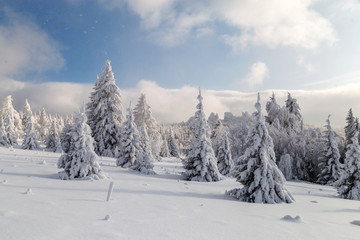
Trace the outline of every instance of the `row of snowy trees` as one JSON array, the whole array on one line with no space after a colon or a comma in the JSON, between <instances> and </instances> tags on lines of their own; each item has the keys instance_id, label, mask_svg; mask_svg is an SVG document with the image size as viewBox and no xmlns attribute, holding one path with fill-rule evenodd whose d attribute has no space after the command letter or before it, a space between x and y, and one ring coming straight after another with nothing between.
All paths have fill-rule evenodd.
<instances>
[{"instance_id":1,"label":"row of snowy trees","mask_svg":"<svg viewBox=\"0 0 360 240\"><path fill-rule=\"evenodd\" d=\"M52 116L47 114L44 108L38 114L33 114L30 105L27 100L26 100L22 111L18 112L14 109L12 96L7 96L3 101L3 102L0 114L0 145L5 146L17 145L19 139L23 139L22 146L23 149L39 149L39 143L45 144L48 149L52 151L59 152L61 151L60 144L59 133L63 127L65 122L70 120L70 118L63 119L61 116L57 115Z\"/></svg>"},{"instance_id":2,"label":"row of snowy trees","mask_svg":"<svg viewBox=\"0 0 360 240\"><path fill-rule=\"evenodd\" d=\"M65 152L59 160L59 167L65 169L61 175L63 179L91 176L103 177L100 167L96 162L97 156L115 157L118 166L130 168L148 174L154 174L152 162L163 157L183 157L184 169L183 178L187 180L204 181L219 181L223 175L234 176L245 188L232 190L227 193L245 201L264 202L293 202L292 196L282 187L285 180L297 179L317 182L321 184L332 184L338 187L340 194L348 199L358 195L359 176L358 137L359 125L350 108L345 129L345 142L333 131L330 124L330 116L327 120L326 130L322 135L320 129L304 127L303 121L297 101L289 94L284 106L278 105L274 93L266 104L267 117L262 115L259 97L255 107L257 111L253 114L244 113L238 118L227 112L222 121L217 114L211 113L207 121L204 113L201 92L199 92L197 110L194 116L185 123L159 126L153 116L143 93L134 109L128 108L126 118L124 116L120 90L116 85L110 62L108 60L102 73L96 80L89 102L73 121L71 116L64 119L58 116L48 117L44 109L40 113L33 115L30 106L26 100L23 111L19 113L13 108L11 95L4 100L0 120L0 145L12 145L17 143L17 139L23 136L23 149L39 149L38 140L46 145L51 151Z\"/></svg>"}]
</instances>

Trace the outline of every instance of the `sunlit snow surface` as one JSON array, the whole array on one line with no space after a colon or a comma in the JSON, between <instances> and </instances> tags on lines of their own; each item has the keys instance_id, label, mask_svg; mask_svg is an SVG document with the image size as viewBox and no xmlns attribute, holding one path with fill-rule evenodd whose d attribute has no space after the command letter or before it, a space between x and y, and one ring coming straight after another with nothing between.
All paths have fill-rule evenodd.
<instances>
[{"instance_id":1,"label":"sunlit snow surface","mask_svg":"<svg viewBox=\"0 0 360 240\"><path fill-rule=\"evenodd\" d=\"M278 240L311 239L360 239L360 201L351 201L338 198L335 190L331 187L299 182L289 182L285 185L297 201L292 204L277 204L271 205L246 203L226 198L224 192L241 186L234 179L228 178L219 182L188 182L180 180L180 174L183 170L180 160L175 158L168 158L156 163L154 169L159 175L141 175L135 172L115 166L115 159L106 158L101 161L101 166L110 179L95 181L86 180L70 181L59 180L57 174L60 170L55 166L60 154L4 148L0 147L0 240L7 240L84 239L241 239L274 239ZM114 189L110 202L106 201L110 181L114 181Z\"/></svg>"}]
</instances>

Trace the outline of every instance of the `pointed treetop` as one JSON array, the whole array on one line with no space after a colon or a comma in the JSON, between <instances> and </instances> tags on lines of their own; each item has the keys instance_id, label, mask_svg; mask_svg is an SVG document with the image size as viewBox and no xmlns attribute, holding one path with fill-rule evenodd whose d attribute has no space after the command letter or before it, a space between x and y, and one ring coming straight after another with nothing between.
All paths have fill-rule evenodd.
<instances>
[{"instance_id":1,"label":"pointed treetop","mask_svg":"<svg viewBox=\"0 0 360 240\"><path fill-rule=\"evenodd\" d=\"M105 71L112 71L111 62L109 59L107 61L106 59Z\"/></svg>"},{"instance_id":2,"label":"pointed treetop","mask_svg":"<svg viewBox=\"0 0 360 240\"><path fill-rule=\"evenodd\" d=\"M329 126L330 124L330 120L331 114L329 114L328 117L327 122Z\"/></svg>"},{"instance_id":3,"label":"pointed treetop","mask_svg":"<svg viewBox=\"0 0 360 240\"><path fill-rule=\"evenodd\" d=\"M199 86L199 94L197 98L199 101L201 103L203 99L201 93L201 89Z\"/></svg>"},{"instance_id":4,"label":"pointed treetop","mask_svg":"<svg viewBox=\"0 0 360 240\"><path fill-rule=\"evenodd\" d=\"M257 101L255 105L255 107L260 114L261 110L260 97L260 93L258 93L257 96Z\"/></svg>"}]
</instances>

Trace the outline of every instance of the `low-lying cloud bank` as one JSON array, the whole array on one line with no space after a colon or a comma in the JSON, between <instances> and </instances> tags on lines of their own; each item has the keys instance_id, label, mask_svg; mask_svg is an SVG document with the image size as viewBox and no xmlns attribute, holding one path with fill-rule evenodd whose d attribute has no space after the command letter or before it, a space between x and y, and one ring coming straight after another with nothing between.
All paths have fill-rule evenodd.
<instances>
[{"instance_id":1,"label":"low-lying cloud bank","mask_svg":"<svg viewBox=\"0 0 360 240\"><path fill-rule=\"evenodd\" d=\"M352 107L356 117L360 111L360 104L358 96L360 88L360 84L353 84L340 88L325 90L313 90L309 91L299 90L269 90L261 92L261 101L265 115L265 105L273 91L280 105L284 105L288 91L297 100L301 108L301 112L306 123L318 126L323 126L328 115L332 114L332 122L335 127L343 127L345 123L345 119L348 109ZM34 111L38 111L44 106L49 113L58 113L63 115L70 113L78 112L83 105L83 103L88 101L90 92L92 91L92 85L88 84L80 84L60 82L32 83L25 83L8 79L5 88L0 88L0 98L2 99L8 95L13 95L14 101L14 105L17 110L22 110L23 105L26 98L28 99ZM131 89L121 89L123 101L124 110L128 107L130 102L135 106L140 93L145 93L149 104L156 119L160 122L167 123L185 121L194 114L197 101L198 88L193 86L185 86L179 89L166 89L159 86L153 81L141 80L136 87ZM207 115L212 112L216 112L222 117L225 112L231 112L236 115L246 112L253 113L257 92L247 93L236 91L222 91L202 89L202 93L204 98L204 107Z\"/></svg>"}]
</instances>

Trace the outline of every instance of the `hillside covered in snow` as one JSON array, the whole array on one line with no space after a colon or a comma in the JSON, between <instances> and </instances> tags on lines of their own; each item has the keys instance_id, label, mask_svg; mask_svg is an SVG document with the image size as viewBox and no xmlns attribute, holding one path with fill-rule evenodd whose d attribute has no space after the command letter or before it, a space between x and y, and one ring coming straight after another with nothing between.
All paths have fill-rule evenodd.
<instances>
[{"instance_id":1,"label":"hillside covered in snow","mask_svg":"<svg viewBox=\"0 0 360 240\"><path fill-rule=\"evenodd\" d=\"M59 179L57 164L60 153L24 150L0 147L0 236L1 240L44 239L180 239L324 239L357 239L360 235L360 201L340 199L334 187L296 181L288 181L285 186L297 201L290 204L258 204L241 202L225 196L225 191L241 186L234 178L226 178L218 182L190 182L181 180L181 174L184 170L179 158L164 158L159 162L154 162L154 170L158 175L141 175L135 171L118 167L114 158L102 158L99 163L108 178L99 181L85 180L64 181ZM109 201L106 202L110 181L114 181L114 189Z\"/></svg>"}]
</instances>

